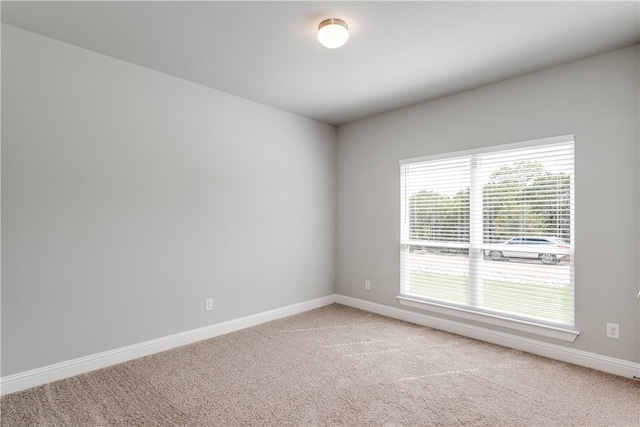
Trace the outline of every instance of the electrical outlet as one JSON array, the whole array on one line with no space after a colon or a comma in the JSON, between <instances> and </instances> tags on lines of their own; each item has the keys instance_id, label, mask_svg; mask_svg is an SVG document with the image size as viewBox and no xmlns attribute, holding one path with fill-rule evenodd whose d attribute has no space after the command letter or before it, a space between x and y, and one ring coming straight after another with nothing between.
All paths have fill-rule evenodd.
<instances>
[{"instance_id":1,"label":"electrical outlet","mask_svg":"<svg viewBox=\"0 0 640 427\"><path fill-rule=\"evenodd\" d=\"M370 290L371 286L371 282L369 280L365 280L365 288L366 290Z\"/></svg>"},{"instance_id":2,"label":"electrical outlet","mask_svg":"<svg viewBox=\"0 0 640 427\"><path fill-rule=\"evenodd\" d=\"M619 324L609 323L607 323L607 334L606 336L610 338L619 339Z\"/></svg>"},{"instance_id":3,"label":"electrical outlet","mask_svg":"<svg viewBox=\"0 0 640 427\"><path fill-rule=\"evenodd\" d=\"M208 311L212 310L213 308L213 299L211 298L207 298L205 304L205 310Z\"/></svg>"}]
</instances>

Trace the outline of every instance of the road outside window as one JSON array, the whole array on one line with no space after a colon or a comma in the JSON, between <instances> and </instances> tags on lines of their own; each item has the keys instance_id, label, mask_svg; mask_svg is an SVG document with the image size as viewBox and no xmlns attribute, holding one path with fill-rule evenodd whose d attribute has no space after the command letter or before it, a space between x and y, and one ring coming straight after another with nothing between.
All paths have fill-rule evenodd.
<instances>
[{"instance_id":1,"label":"road outside window","mask_svg":"<svg viewBox=\"0 0 640 427\"><path fill-rule=\"evenodd\" d=\"M401 296L413 298L556 326L571 327L574 322L574 177L573 136L568 136L495 147L485 150L401 161Z\"/></svg>"}]
</instances>

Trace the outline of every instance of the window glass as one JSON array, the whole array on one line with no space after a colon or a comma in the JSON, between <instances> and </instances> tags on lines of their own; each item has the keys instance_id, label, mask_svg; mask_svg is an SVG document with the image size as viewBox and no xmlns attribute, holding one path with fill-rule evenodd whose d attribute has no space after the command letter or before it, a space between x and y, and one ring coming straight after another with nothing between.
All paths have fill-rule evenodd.
<instances>
[{"instance_id":1,"label":"window glass","mask_svg":"<svg viewBox=\"0 0 640 427\"><path fill-rule=\"evenodd\" d=\"M561 137L491 148L477 152L455 153L451 155L401 161L401 295L531 321L557 325L573 325L574 321L574 207L574 162L572 137Z\"/></svg>"}]
</instances>

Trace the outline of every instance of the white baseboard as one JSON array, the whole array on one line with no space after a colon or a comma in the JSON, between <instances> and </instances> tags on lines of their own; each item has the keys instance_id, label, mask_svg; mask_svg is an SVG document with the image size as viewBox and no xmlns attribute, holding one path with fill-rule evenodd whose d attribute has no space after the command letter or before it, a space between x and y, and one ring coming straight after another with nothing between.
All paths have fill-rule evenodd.
<instances>
[{"instance_id":1,"label":"white baseboard","mask_svg":"<svg viewBox=\"0 0 640 427\"><path fill-rule=\"evenodd\" d=\"M272 310L144 342L23 372L0 378L0 396L88 372L156 353L236 331L336 303L398 319L493 343L562 361L630 378L640 374L640 364L521 337L459 322L439 318L340 295L332 295Z\"/></svg>"},{"instance_id":2,"label":"white baseboard","mask_svg":"<svg viewBox=\"0 0 640 427\"><path fill-rule=\"evenodd\" d=\"M594 369L629 378L640 376L640 363L623 360L575 349L500 332L485 328L405 310L341 295L336 295L336 303L397 319L488 342L538 355Z\"/></svg>"},{"instance_id":3,"label":"white baseboard","mask_svg":"<svg viewBox=\"0 0 640 427\"><path fill-rule=\"evenodd\" d=\"M0 396L88 372L156 353L236 331L332 304L336 302L336 295L330 295L324 297L220 323L160 338L100 353L79 358L19 373L0 378Z\"/></svg>"}]
</instances>

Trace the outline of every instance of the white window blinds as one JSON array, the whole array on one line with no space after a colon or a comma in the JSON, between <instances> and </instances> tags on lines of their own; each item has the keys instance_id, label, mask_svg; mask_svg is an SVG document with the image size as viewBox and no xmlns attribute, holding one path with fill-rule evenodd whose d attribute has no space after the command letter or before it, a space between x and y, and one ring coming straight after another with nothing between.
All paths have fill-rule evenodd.
<instances>
[{"instance_id":1,"label":"white window blinds","mask_svg":"<svg viewBox=\"0 0 640 427\"><path fill-rule=\"evenodd\" d=\"M491 148L486 150L401 161L401 296L409 297L529 321L563 327L573 326L574 320L574 273L574 145L572 135Z\"/></svg>"}]
</instances>

